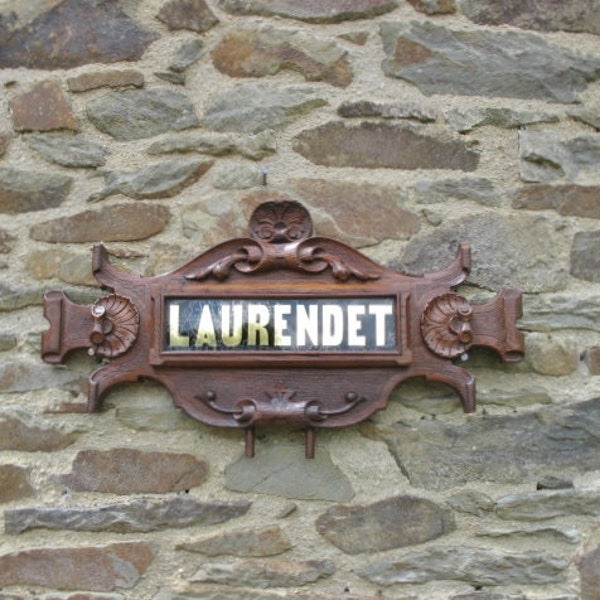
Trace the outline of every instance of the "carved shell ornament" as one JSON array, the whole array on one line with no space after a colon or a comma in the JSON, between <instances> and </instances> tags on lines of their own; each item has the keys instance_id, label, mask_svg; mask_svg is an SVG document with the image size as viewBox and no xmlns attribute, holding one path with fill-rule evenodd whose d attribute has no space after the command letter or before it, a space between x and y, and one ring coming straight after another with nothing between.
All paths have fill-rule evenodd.
<instances>
[{"instance_id":1,"label":"carved shell ornament","mask_svg":"<svg viewBox=\"0 0 600 600\"><path fill-rule=\"evenodd\" d=\"M293 201L272 201L261 204L253 213L250 223L250 229L253 237L263 242L276 243L297 242L310 236L313 228L311 218L308 212L300 203Z\"/></svg>"},{"instance_id":2,"label":"carved shell ornament","mask_svg":"<svg viewBox=\"0 0 600 600\"><path fill-rule=\"evenodd\" d=\"M94 355L104 358L113 358L125 353L134 343L137 338L139 326L139 314L137 308L128 298L115 294L111 294L98 300L91 308L93 320L93 327L89 337L91 345L88 351L90 355Z\"/></svg>"},{"instance_id":3,"label":"carved shell ornament","mask_svg":"<svg viewBox=\"0 0 600 600\"><path fill-rule=\"evenodd\" d=\"M457 358L467 351L471 346L473 338L470 322L473 310L469 302L464 297L449 293L434 298L427 305L422 315L421 322L421 332L426 345L434 353L439 356L452 359Z\"/></svg>"}]
</instances>

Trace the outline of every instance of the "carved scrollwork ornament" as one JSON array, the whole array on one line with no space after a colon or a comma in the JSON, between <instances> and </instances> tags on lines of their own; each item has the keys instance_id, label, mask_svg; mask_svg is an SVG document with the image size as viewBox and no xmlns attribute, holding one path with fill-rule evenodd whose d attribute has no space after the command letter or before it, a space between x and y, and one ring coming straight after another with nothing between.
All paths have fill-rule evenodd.
<instances>
[{"instance_id":1,"label":"carved scrollwork ornament","mask_svg":"<svg viewBox=\"0 0 600 600\"><path fill-rule=\"evenodd\" d=\"M444 358L455 359L467 352L473 342L473 335L470 323L474 307L463 297L452 293L448 293L436 297L428 303L422 314L421 323L421 332L426 345L433 353Z\"/></svg>"},{"instance_id":2,"label":"carved scrollwork ornament","mask_svg":"<svg viewBox=\"0 0 600 600\"><path fill-rule=\"evenodd\" d=\"M111 294L97 300L91 308L93 323L89 338L91 345L87 352L91 355L106 358L113 358L126 353L136 341L139 327L139 314L137 308L128 298L115 294Z\"/></svg>"}]
</instances>

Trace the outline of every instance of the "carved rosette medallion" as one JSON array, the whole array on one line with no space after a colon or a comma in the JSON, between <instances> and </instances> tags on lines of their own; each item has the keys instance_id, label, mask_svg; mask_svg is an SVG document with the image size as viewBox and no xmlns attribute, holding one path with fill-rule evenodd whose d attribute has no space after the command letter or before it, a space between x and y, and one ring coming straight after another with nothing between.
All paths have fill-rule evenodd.
<instances>
[{"instance_id":1,"label":"carved rosette medallion","mask_svg":"<svg viewBox=\"0 0 600 600\"><path fill-rule=\"evenodd\" d=\"M459 357L469 349L473 340L473 334L471 328L471 320L473 309L469 302L464 297L451 293L436 297L430 301L423 312L421 320L421 332L426 345L432 352L441 357L452 359Z\"/></svg>"},{"instance_id":2,"label":"carved rosette medallion","mask_svg":"<svg viewBox=\"0 0 600 600\"><path fill-rule=\"evenodd\" d=\"M250 230L253 237L258 240L268 243L278 243L297 242L310 236L313 228L312 220L307 210L299 203L295 201L282 200L266 202L257 207L250 218Z\"/></svg>"},{"instance_id":3,"label":"carved rosette medallion","mask_svg":"<svg viewBox=\"0 0 600 600\"><path fill-rule=\"evenodd\" d=\"M98 300L91 308L91 312L93 319L93 325L89 338L92 346L88 349L89 354L105 358L113 358L124 354L136 342L139 326L139 316L137 308L128 298L115 294L111 294Z\"/></svg>"}]
</instances>

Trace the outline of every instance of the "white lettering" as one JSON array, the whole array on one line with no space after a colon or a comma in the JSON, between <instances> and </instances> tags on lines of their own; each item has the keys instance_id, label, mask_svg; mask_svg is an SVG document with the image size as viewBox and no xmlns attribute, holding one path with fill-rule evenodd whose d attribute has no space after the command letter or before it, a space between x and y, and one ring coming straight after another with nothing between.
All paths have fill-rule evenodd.
<instances>
[{"instance_id":1,"label":"white lettering","mask_svg":"<svg viewBox=\"0 0 600 600\"><path fill-rule=\"evenodd\" d=\"M338 346L343 342L344 336L344 316L342 307L338 305L324 304L322 307L322 342L323 346Z\"/></svg>"},{"instance_id":2,"label":"white lettering","mask_svg":"<svg viewBox=\"0 0 600 600\"><path fill-rule=\"evenodd\" d=\"M196 346L203 346L205 345L213 347L217 346L216 335L212 316L209 305L204 305L200 316L196 340Z\"/></svg>"},{"instance_id":3,"label":"white lettering","mask_svg":"<svg viewBox=\"0 0 600 600\"><path fill-rule=\"evenodd\" d=\"M374 315L376 324L375 329L375 346L385 346L386 336L386 316L393 316L393 308L391 305L377 304L373 304L369 306L369 314Z\"/></svg>"},{"instance_id":4,"label":"white lettering","mask_svg":"<svg viewBox=\"0 0 600 600\"><path fill-rule=\"evenodd\" d=\"M189 347L190 343L189 337L180 335L179 332L180 323L179 316L179 310L180 308L178 304L169 304L169 346L176 347Z\"/></svg>"},{"instance_id":5,"label":"white lettering","mask_svg":"<svg viewBox=\"0 0 600 600\"><path fill-rule=\"evenodd\" d=\"M310 345L318 348L319 342L319 332L318 309L318 305L312 304L306 306L298 303L296 315L296 340L297 346L302 347ZM307 335L310 339L310 344L307 340Z\"/></svg>"},{"instance_id":6,"label":"white lettering","mask_svg":"<svg viewBox=\"0 0 600 600\"><path fill-rule=\"evenodd\" d=\"M238 346L241 344L243 333L243 306L238 304L238 305L223 304L221 307L221 335L224 346L233 347ZM233 324L231 321L231 314L233 308Z\"/></svg>"},{"instance_id":7,"label":"white lettering","mask_svg":"<svg viewBox=\"0 0 600 600\"><path fill-rule=\"evenodd\" d=\"M269 324L270 316L269 310L267 306L263 304L248 304L248 323L247 344L250 346L269 346L269 333L266 326Z\"/></svg>"},{"instance_id":8,"label":"white lettering","mask_svg":"<svg viewBox=\"0 0 600 600\"><path fill-rule=\"evenodd\" d=\"M364 335L359 335L359 330L362 330L362 323L358 316L365 315L366 309L364 305L349 305L347 310L348 316L348 330L347 334L349 346L366 346L366 339Z\"/></svg>"},{"instance_id":9,"label":"white lettering","mask_svg":"<svg viewBox=\"0 0 600 600\"><path fill-rule=\"evenodd\" d=\"M273 308L274 315L273 316L273 324L275 335L275 346L292 346L292 338L288 335L284 335L284 331L288 329L288 322L284 317L291 314L292 308L290 305L280 304L276 304Z\"/></svg>"}]
</instances>

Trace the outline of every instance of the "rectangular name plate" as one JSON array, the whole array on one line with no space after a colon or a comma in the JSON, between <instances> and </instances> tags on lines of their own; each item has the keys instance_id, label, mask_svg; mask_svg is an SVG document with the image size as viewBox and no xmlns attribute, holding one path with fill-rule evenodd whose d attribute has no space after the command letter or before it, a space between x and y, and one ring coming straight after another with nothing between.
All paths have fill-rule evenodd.
<instances>
[{"instance_id":1,"label":"rectangular name plate","mask_svg":"<svg viewBox=\"0 0 600 600\"><path fill-rule=\"evenodd\" d=\"M279 298L275 299L187 298L165 298L163 352L249 351L304 352L398 352L398 318L395 297L362 298Z\"/></svg>"}]
</instances>

